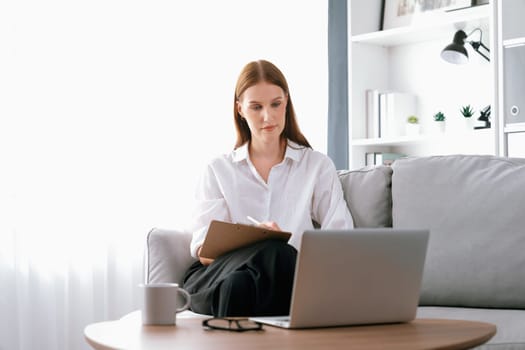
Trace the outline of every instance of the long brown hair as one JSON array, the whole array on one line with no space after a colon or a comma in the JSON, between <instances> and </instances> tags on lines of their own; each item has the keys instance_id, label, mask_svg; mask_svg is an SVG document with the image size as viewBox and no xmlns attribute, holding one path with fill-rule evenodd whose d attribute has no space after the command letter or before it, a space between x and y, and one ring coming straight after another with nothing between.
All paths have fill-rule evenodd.
<instances>
[{"instance_id":1,"label":"long brown hair","mask_svg":"<svg viewBox=\"0 0 525 350\"><path fill-rule=\"evenodd\" d=\"M287 82L282 72L273 64L264 60L259 60L248 63L241 72L237 81L234 99L234 121L236 129L237 137L235 148L239 147L251 140L251 133L247 123L238 112L237 103L240 97L246 89L259 83L264 82L279 86L284 92L288 99L286 108L285 121L285 126L281 136L282 139L288 139L300 145L311 148L310 144L302 133L297 123L294 109Z\"/></svg>"}]
</instances>

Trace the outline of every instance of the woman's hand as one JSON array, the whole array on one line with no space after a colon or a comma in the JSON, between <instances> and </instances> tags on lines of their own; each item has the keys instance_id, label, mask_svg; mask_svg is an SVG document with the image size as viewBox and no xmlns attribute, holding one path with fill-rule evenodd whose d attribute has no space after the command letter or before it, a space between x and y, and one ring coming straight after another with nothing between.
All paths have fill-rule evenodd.
<instances>
[{"instance_id":1,"label":"woman's hand","mask_svg":"<svg viewBox=\"0 0 525 350\"><path fill-rule=\"evenodd\" d=\"M272 221L267 221L269 222L263 222L258 225L260 227L276 231L282 231L278 224L277 223ZM215 259L205 258L200 256L200 252L201 252L202 247L203 246L199 247L197 251L197 255L199 256L199 261L200 261L202 265L207 266L211 264L214 260Z\"/></svg>"},{"instance_id":2,"label":"woman's hand","mask_svg":"<svg viewBox=\"0 0 525 350\"><path fill-rule=\"evenodd\" d=\"M200 256L200 252L201 252L202 247L203 246L199 247L197 251L197 255L199 256L199 261L200 261L202 265L207 266L211 264L214 260L215 259L205 258Z\"/></svg>"},{"instance_id":3,"label":"woman's hand","mask_svg":"<svg viewBox=\"0 0 525 350\"><path fill-rule=\"evenodd\" d=\"M278 231L282 231L281 229L276 222L270 221L268 222L264 222L259 225L260 226L271 230Z\"/></svg>"}]
</instances>

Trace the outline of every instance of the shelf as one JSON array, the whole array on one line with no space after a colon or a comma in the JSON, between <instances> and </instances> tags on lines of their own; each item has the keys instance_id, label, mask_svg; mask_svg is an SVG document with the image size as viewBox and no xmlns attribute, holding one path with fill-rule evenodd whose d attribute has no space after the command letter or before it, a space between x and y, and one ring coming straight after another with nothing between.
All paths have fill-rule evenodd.
<instances>
[{"instance_id":1,"label":"shelf","mask_svg":"<svg viewBox=\"0 0 525 350\"><path fill-rule=\"evenodd\" d=\"M503 47L508 48L515 46L520 46L525 45L525 37L519 37L521 38L516 38L504 40L503 43Z\"/></svg>"},{"instance_id":2,"label":"shelf","mask_svg":"<svg viewBox=\"0 0 525 350\"><path fill-rule=\"evenodd\" d=\"M356 139L352 140L351 145L353 147L385 146L399 146L411 144L435 142L446 140L460 139L464 139L467 137L488 135L486 134L492 133L490 128L485 129L479 129L470 131L458 132L450 132L430 134L423 134L416 136L404 136L393 138L374 138Z\"/></svg>"},{"instance_id":3,"label":"shelf","mask_svg":"<svg viewBox=\"0 0 525 350\"><path fill-rule=\"evenodd\" d=\"M504 128L504 132L506 133L525 132L525 123L513 123L511 124L507 124Z\"/></svg>"},{"instance_id":4,"label":"shelf","mask_svg":"<svg viewBox=\"0 0 525 350\"><path fill-rule=\"evenodd\" d=\"M394 138L376 138L354 139L352 142L351 146L392 146L411 143L415 143L423 141L429 138L426 136L421 135L413 137L406 136Z\"/></svg>"},{"instance_id":5,"label":"shelf","mask_svg":"<svg viewBox=\"0 0 525 350\"><path fill-rule=\"evenodd\" d=\"M387 47L421 42L443 37L444 33L450 32L451 40L455 31L459 29L480 27L483 24L488 25L490 16L490 6L486 5L481 5L454 11L433 13L430 15L424 15L424 21L420 21L409 26L402 27L352 36L351 42L378 45Z\"/></svg>"}]
</instances>

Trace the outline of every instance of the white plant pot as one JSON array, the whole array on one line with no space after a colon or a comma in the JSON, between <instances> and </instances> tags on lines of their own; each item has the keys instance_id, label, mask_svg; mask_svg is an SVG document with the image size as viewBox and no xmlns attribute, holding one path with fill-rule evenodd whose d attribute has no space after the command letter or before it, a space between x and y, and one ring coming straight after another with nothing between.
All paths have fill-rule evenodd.
<instances>
[{"instance_id":1,"label":"white plant pot","mask_svg":"<svg viewBox=\"0 0 525 350\"><path fill-rule=\"evenodd\" d=\"M435 126L435 129L437 133L445 133L446 131L446 122L444 121L436 121L434 122Z\"/></svg>"},{"instance_id":2,"label":"white plant pot","mask_svg":"<svg viewBox=\"0 0 525 350\"><path fill-rule=\"evenodd\" d=\"M412 136L410 137L417 136L420 134L420 125L418 124L410 123L406 123L405 130L406 136Z\"/></svg>"},{"instance_id":3,"label":"white plant pot","mask_svg":"<svg viewBox=\"0 0 525 350\"><path fill-rule=\"evenodd\" d=\"M464 117L464 125L466 130L468 131L472 131L474 128L475 121L473 117L469 117L469 118Z\"/></svg>"}]
</instances>

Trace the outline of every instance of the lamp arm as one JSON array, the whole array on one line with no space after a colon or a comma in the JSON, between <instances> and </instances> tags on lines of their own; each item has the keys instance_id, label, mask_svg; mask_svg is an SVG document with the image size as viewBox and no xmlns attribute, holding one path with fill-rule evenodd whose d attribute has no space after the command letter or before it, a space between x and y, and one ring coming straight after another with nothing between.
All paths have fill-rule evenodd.
<instances>
[{"instance_id":1,"label":"lamp arm","mask_svg":"<svg viewBox=\"0 0 525 350\"><path fill-rule=\"evenodd\" d=\"M479 42L482 42L482 30L480 28L476 28L470 32L467 36L467 38L471 37L475 32L479 32Z\"/></svg>"},{"instance_id":2,"label":"lamp arm","mask_svg":"<svg viewBox=\"0 0 525 350\"><path fill-rule=\"evenodd\" d=\"M485 49L487 53L490 53L490 49L485 45L481 42L480 43L481 47ZM490 58L487 55L483 54L478 50L477 52L482 56L488 61L490 62Z\"/></svg>"},{"instance_id":3,"label":"lamp arm","mask_svg":"<svg viewBox=\"0 0 525 350\"><path fill-rule=\"evenodd\" d=\"M490 62L490 58L479 50L480 46L484 49L489 53L491 53L490 52L489 48L480 41L479 42L471 41L470 40L470 44L476 52L488 61Z\"/></svg>"},{"instance_id":4,"label":"lamp arm","mask_svg":"<svg viewBox=\"0 0 525 350\"><path fill-rule=\"evenodd\" d=\"M480 41L479 43L481 47L482 47L488 52L490 52L490 49Z\"/></svg>"},{"instance_id":5,"label":"lamp arm","mask_svg":"<svg viewBox=\"0 0 525 350\"><path fill-rule=\"evenodd\" d=\"M480 28L476 28L470 32L467 36L468 37L469 37L477 31L479 32L479 41L469 41L470 44L476 52L488 61L490 61L490 58L479 50L480 46L489 53L490 53L490 49L485 45L483 44L482 39L482 31Z\"/></svg>"}]
</instances>

